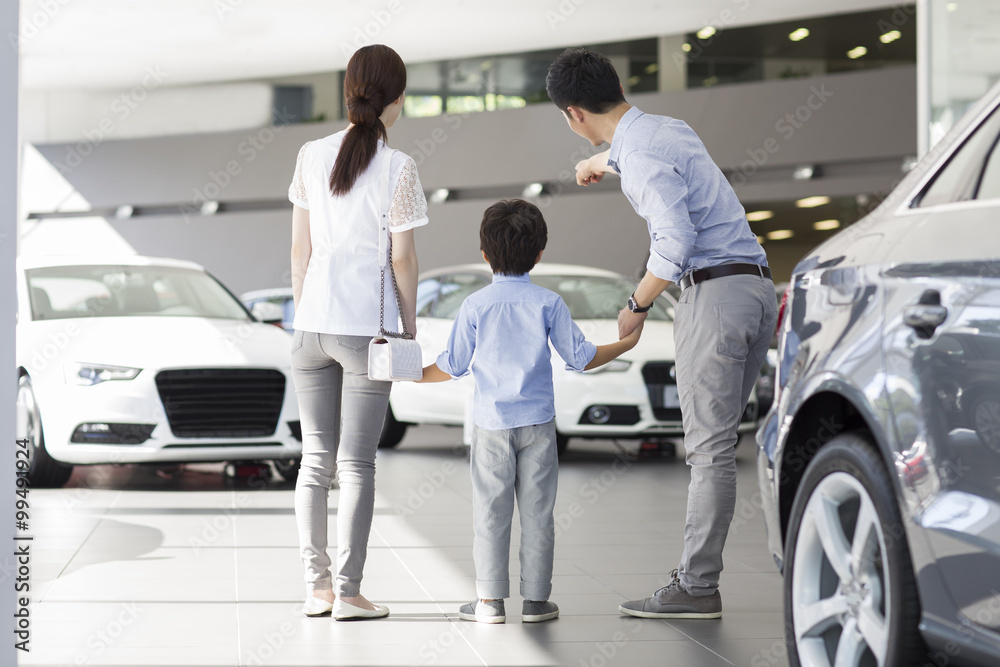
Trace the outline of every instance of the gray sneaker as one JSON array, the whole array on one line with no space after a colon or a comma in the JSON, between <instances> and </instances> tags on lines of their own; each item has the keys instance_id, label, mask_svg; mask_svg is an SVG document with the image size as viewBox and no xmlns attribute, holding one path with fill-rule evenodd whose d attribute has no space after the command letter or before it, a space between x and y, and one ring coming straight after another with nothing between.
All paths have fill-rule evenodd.
<instances>
[{"instance_id":1,"label":"gray sneaker","mask_svg":"<svg viewBox=\"0 0 1000 667\"><path fill-rule=\"evenodd\" d=\"M656 591L652 597L623 603L618 607L621 613L641 618L672 619L717 619L722 617L722 605L720 593L716 590L713 594L705 596L692 596L682 589L675 570L672 574L674 579L667 586Z\"/></svg>"},{"instance_id":2,"label":"gray sneaker","mask_svg":"<svg viewBox=\"0 0 1000 667\"><path fill-rule=\"evenodd\" d=\"M559 609L557 605L550 601L538 601L524 600L522 606L522 622L527 623L541 622L553 619L559 617Z\"/></svg>"},{"instance_id":3,"label":"gray sneaker","mask_svg":"<svg viewBox=\"0 0 1000 667\"><path fill-rule=\"evenodd\" d=\"M459 612L459 616L463 620L494 624L506 623L504 600L487 601L477 600L461 606Z\"/></svg>"}]
</instances>

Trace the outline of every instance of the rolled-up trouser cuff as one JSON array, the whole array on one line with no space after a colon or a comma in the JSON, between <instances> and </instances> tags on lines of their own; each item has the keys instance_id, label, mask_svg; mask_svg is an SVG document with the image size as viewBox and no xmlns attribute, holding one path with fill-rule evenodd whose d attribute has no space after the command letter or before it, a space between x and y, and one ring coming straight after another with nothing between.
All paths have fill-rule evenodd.
<instances>
[{"instance_id":1,"label":"rolled-up trouser cuff","mask_svg":"<svg viewBox=\"0 0 1000 667\"><path fill-rule=\"evenodd\" d=\"M546 601L550 598L552 587L552 583L534 583L521 581L520 586L520 592L522 599L534 601Z\"/></svg>"},{"instance_id":2,"label":"rolled-up trouser cuff","mask_svg":"<svg viewBox=\"0 0 1000 667\"><path fill-rule=\"evenodd\" d=\"M510 597L510 590L509 581L477 581L476 584L478 599L505 599Z\"/></svg>"}]
</instances>

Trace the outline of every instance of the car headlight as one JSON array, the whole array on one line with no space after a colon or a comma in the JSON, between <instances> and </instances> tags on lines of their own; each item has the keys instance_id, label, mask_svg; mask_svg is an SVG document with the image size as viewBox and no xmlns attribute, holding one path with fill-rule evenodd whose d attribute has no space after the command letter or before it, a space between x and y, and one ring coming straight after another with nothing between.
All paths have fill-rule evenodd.
<instances>
[{"instance_id":1,"label":"car headlight","mask_svg":"<svg viewBox=\"0 0 1000 667\"><path fill-rule=\"evenodd\" d=\"M615 359L597 368L586 371L584 372L588 374L598 374L606 372L626 372L631 366L633 362L620 359Z\"/></svg>"},{"instance_id":2,"label":"car headlight","mask_svg":"<svg viewBox=\"0 0 1000 667\"><path fill-rule=\"evenodd\" d=\"M82 386L90 386L112 380L133 380L142 369L101 364L79 363L66 363L65 370L65 379L68 384Z\"/></svg>"}]
</instances>

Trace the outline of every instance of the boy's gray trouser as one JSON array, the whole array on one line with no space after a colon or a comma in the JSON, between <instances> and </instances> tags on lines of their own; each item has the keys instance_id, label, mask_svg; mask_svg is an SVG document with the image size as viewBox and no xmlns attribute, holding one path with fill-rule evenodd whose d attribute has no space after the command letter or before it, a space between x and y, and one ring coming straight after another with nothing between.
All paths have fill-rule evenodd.
<instances>
[{"instance_id":1,"label":"boy's gray trouser","mask_svg":"<svg viewBox=\"0 0 1000 667\"><path fill-rule=\"evenodd\" d=\"M722 553L735 508L736 490L735 446L738 438L737 429L763 362L775 328L777 307L774 286L770 279L752 275L736 275L704 281L683 291L676 309L675 325L676 373L683 420L686 460L691 469L683 553L678 569L682 589L693 595L708 595L716 591L723 566Z\"/></svg>"},{"instance_id":2,"label":"boy's gray trouser","mask_svg":"<svg viewBox=\"0 0 1000 667\"><path fill-rule=\"evenodd\" d=\"M378 442L386 413L391 383L368 380L367 374L368 345L371 337L321 334L295 331L292 347L292 371L299 407L303 441L302 461L295 492L295 511L306 583L309 589L329 589L334 588L330 570L331 560L328 554L328 497L335 473L339 472L340 491L337 512L337 556L336 596L359 596L373 514L375 459Z\"/></svg>"},{"instance_id":3,"label":"boy's gray trouser","mask_svg":"<svg viewBox=\"0 0 1000 667\"><path fill-rule=\"evenodd\" d=\"M521 576L520 593L525 600L546 601L550 596L555 542L553 514L557 488L558 468L555 424L551 421L544 424L501 430L485 430L475 426L471 451L471 472L473 487L474 556L477 578L477 593L480 599L501 599L509 597L509 557L512 516L516 497L521 527L519 559Z\"/></svg>"}]
</instances>

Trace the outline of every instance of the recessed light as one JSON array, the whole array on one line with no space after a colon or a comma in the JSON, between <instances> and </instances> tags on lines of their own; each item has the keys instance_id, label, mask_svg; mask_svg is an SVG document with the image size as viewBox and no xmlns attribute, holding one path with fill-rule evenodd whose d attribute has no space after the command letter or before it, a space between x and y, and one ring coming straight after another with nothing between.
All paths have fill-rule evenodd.
<instances>
[{"instance_id":1,"label":"recessed light","mask_svg":"<svg viewBox=\"0 0 1000 667\"><path fill-rule=\"evenodd\" d=\"M121 205L116 208L115 217L119 219L124 219L129 218L133 215L134 211L134 207L130 205Z\"/></svg>"},{"instance_id":2,"label":"recessed light","mask_svg":"<svg viewBox=\"0 0 1000 667\"><path fill-rule=\"evenodd\" d=\"M880 42L884 44L888 44L899 39L901 36L901 32L898 30L893 30L882 34L879 38Z\"/></svg>"},{"instance_id":3,"label":"recessed light","mask_svg":"<svg viewBox=\"0 0 1000 667\"><path fill-rule=\"evenodd\" d=\"M204 215L213 215L219 211L220 203L216 200L207 200L203 202L200 208L200 212Z\"/></svg>"},{"instance_id":4,"label":"recessed light","mask_svg":"<svg viewBox=\"0 0 1000 667\"><path fill-rule=\"evenodd\" d=\"M803 208L812 208L827 204L831 201L828 196L813 196L800 199L795 202L796 207Z\"/></svg>"},{"instance_id":5,"label":"recessed light","mask_svg":"<svg viewBox=\"0 0 1000 667\"><path fill-rule=\"evenodd\" d=\"M716 34L717 31L715 27L711 26L706 26L697 32L696 35L698 38L703 40L711 37Z\"/></svg>"},{"instance_id":6,"label":"recessed light","mask_svg":"<svg viewBox=\"0 0 1000 667\"><path fill-rule=\"evenodd\" d=\"M820 231L831 230L836 229L840 227L840 221L835 219L829 219L818 221L813 223L813 228Z\"/></svg>"},{"instance_id":7,"label":"recessed light","mask_svg":"<svg viewBox=\"0 0 1000 667\"><path fill-rule=\"evenodd\" d=\"M753 211L746 214L747 220L751 222L757 222L769 219L773 217L774 215L773 211L767 210L759 210L757 211Z\"/></svg>"},{"instance_id":8,"label":"recessed light","mask_svg":"<svg viewBox=\"0 0 1000 667\"><path fill-rule=\"evenodd\" d=\"M816 167L813 165L802 165L795 168L792 175L794 180L808 180L813 178L816 173Z\"/></svg>"},{"instance_id":9,"label":"recessed light","mask_svg":"<svg viewBox=\"0 0 1000 667\"><path fill-rule=\"evenodd\" d=\"M690 52L692 48L690 44L690 43L685 42L681 47L684 52Z\"/></svg>"},{"instance_id":10,"label":"recessed light","mask_svg":"<svg viewBox=\"0 0 1000 667\"><path fill-rule=\"evenodd\" d=\"M867 48L863 46L859 46L852 49L847 52L848 58L853 59L857 59L867 54L868 52Z\"/></svg>"},{"instance_id":11,"label":"recessed light","mask_svg":"<svg viewBox=\"0 0 1000 667\"><path fill-rule=\"evenodd\" d=\"M437 204L446 202L445 201L449 198L450 192L447 188L441 188L433 191L428 198L428 202Z\"/></svg>"},{"instance_id":12,"label":"recessed light","mask_svg":"<svg viewBox=\"0 0 1000 667\"><path fill-rule=\"evenodd\" d=\"M658 63L654 62L646 66L644 70L646 74L654 74L658 71L659 67Z\"/></svg>"},{"instance_id":13,"label":"recessed light","mask_svg":"<svg viewBox=\"0 0 1000 667\"><path fill-rule=\"evenodd\" d=\"M540 182L536 182L527 185L522 192L522 196L527 197L537 197L541 195L544 189L544 185Z\"/></svg>"},{"instance_id":14,"label":"recessed light","mask_svg":"<svg viewBox=\"0 0 1000 667\"><path fill-rule=\"evenodd\" d=\"M766 242L766 238L763 236L758 235L757 237L756 237L759 244L762 245Z\"/></svg>"},{"instance_id":15,"label":"recessed light","mask_svg":"<svg viewBox=\"0 0 1000 667\"><path fill-rule=\"evenodd\" d=\"M953 12L957 10L958 8L958 4L954 2L950 2L946 4L946 8L948 12Z\"/></svg>"},{"instance_id":16,"label":"recessed light","mask_svg":"<svg viewBox=\"0 0 1000 667\"><path fill-rule=\"evenodd\" d=\"M792 230L785 229L780 230L774 230L766 234L767 240L782 240L790 238L795 235Z\"/></svg>"},{"instance_id":17,"label":"recessed light","mask_svg":"<svg viewBox=\"0 0 1000 667\"><path fill-rule=\"evenodd\" d=\"M808 29L804 28L799 28L790 33L788 36L791 41L796 42L800 41L808 37L810 33Z\"/></svg>"}]
</instances>

